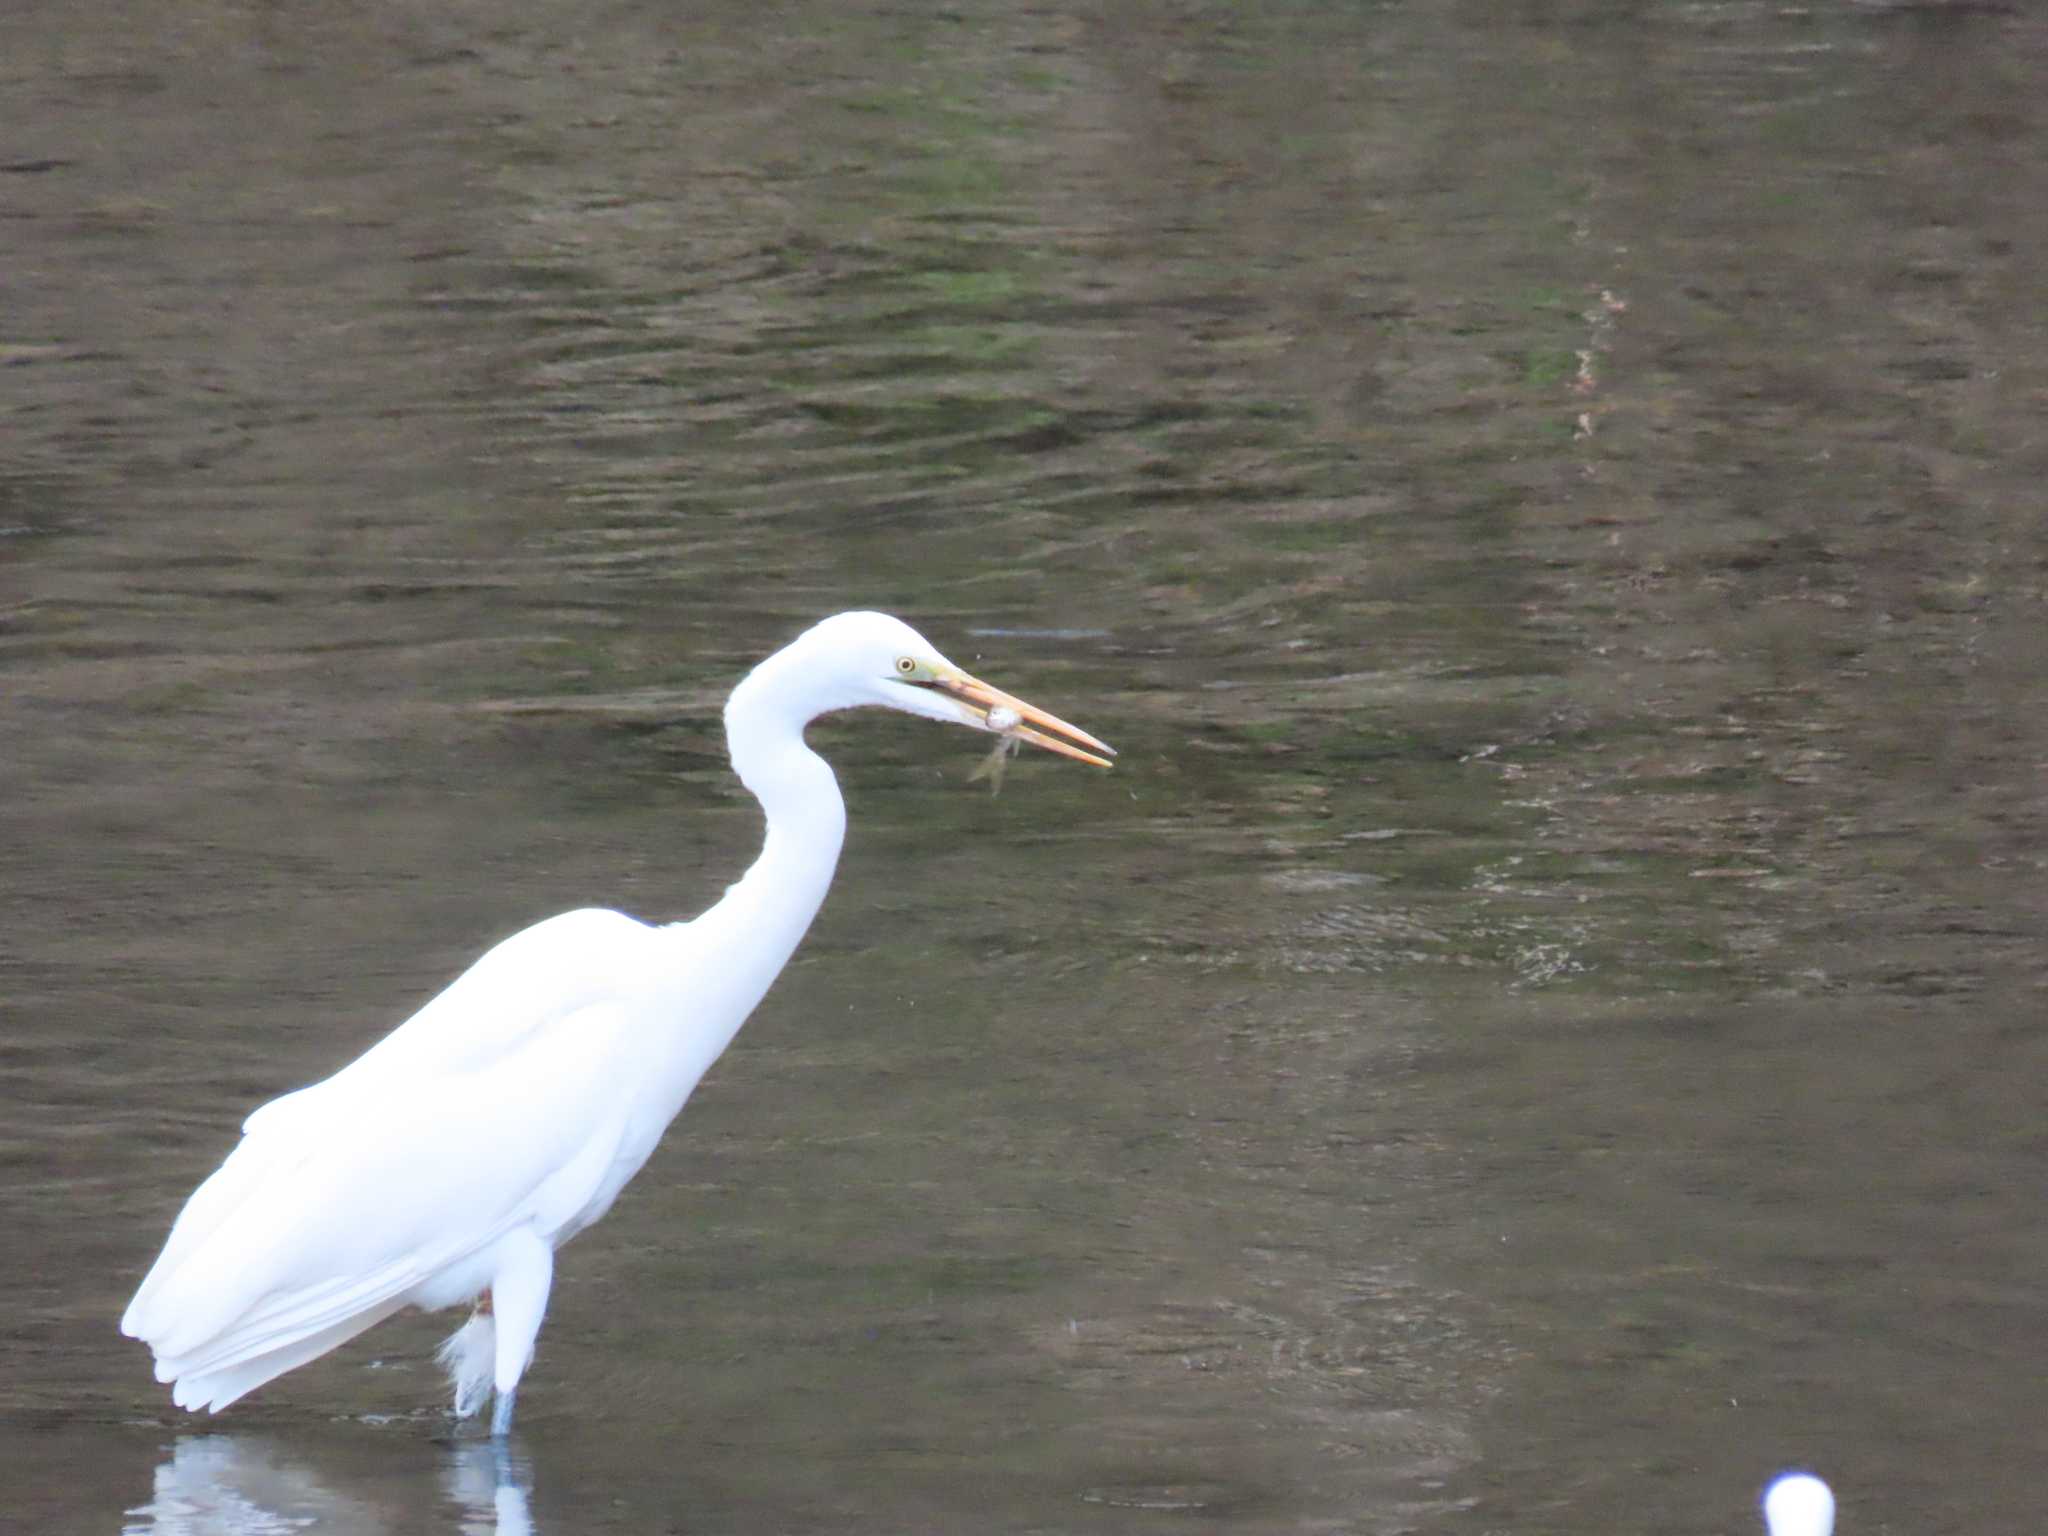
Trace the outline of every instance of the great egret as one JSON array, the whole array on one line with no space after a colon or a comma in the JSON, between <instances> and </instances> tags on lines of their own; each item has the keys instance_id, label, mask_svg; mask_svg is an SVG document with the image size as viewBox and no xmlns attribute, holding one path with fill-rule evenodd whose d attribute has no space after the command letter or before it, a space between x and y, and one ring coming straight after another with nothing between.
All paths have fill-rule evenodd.
<instances>
[{"instance_id":1,"label":"great egret","mask_svg":"<svg viewBox=\"0 0 2048 1536\"><path fill-rule=\"evenodd\" d=\"M120 1323L123 1333L147 1342L179 1408L217 1410L409 1306L430 1311L475 1302L476 1311L441 1348L458 1415L469 1416L495 1391L492 1435L505 1436L551 1290L554 1250L604 1214L785 965L826 895L843 839L846 813L832 771L802 740L807 723L828 711L875 705L1015 738L1105 768L1113 750L1092 736L967 674L899 619L859 611L825 619L759 665L733 690L724 712L730 763L766 813L763 852L717 904L692 921L657 927L609 910L579 910L548 919L499 943L391 1034L333 1076L256 1108L228 1159L192 1194Z\"/></svg>"},{"instance_id":2,"label":"great egret","mask_svg":"<svg viewBox=\"0 0 2048 1536\"><path fill-rule=\"evenodd\" d=\"M1835 1517L1835 1500L1827 1483L1810 1473L1796 1472L1780 1475L1766 1490L1763 1501L1764 1518L1769 1536L1831 1536Z\"/></svg>"}]
</instances>

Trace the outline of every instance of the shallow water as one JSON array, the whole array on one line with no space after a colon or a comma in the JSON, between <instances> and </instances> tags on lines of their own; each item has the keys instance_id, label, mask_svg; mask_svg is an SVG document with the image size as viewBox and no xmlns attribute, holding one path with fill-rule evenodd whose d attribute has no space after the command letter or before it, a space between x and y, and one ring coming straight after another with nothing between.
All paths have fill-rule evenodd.
<instances>
[{"instance_id":1,"label":"shallow water","mask_svg":"<svg viewBox=\"0 0 2048 1536\"><path fill-rule=\"evenodd\" d=\"M2044 1327L2042 524L2048 28L1993 6L1684 4L952 6L134 6L95 0L1 17L0 734L5 750L0 1149L0 1455L9 1520L36 1531L734 1530L1719 1531L1754 1529L1754 1490L1792 1460L1836 1482L1846 1531L2026 1529ZM207 1422L179 1418L113 1323L174 1213L252 1105L348 1060L503 933L584 903L673 918L702 908L752 855L758 819L724 767L716 707L743 668L819 614L858 604L901 611L958 660L1116 742L1115 773L1022 759L996 799L966 780L981 743L893 718L821 725L852 810L840 880L806 947L611 1217L568 1250L508 1457L454 1434L426 1356L443 1320L400 1320Z\"/></svg>"}]
</instances>

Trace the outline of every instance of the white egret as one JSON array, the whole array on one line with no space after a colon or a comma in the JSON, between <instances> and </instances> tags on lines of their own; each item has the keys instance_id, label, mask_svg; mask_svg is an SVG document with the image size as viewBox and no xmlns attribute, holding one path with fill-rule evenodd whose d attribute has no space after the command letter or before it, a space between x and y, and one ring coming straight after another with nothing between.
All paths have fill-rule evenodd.
<instances>
[{"instance_id":1,"label":"white egret","mask_svg":"<svg viewBox=\"0 0 2048 1536\"><path fill-rule=\"evenodd\" d=\"M459 1415L471 1415L495 1392L492 1435L506 1435L551 1289L554 1250L603 1215L780 972L823 902L844 837L845 811L832 771L803 741L805 725L825 712L872 705L999 733L1105 768L1113 750L1092 736L963 672L905 623L880 613L845 613L821 622L753 669L724 708L730 762L765 811L766 837L760 857L718 903L691 922L652 926L611 910L579 910L548 919L499 943L391 1034L331 1077L256 1108L227 1160L192 1194L120 1323L124 1333L147 1342L179 1408L217 1410L407 1307L435 1310L474 1302L476 1311L441 1348Z\"/></svg>"},{"instance_id":2,"label":"white egret","mask_svg":"<svg viewBox=\"0 0 2048 1536\"><path fill-rule=\"evenodd\" d=\"M1781 1475L1768 1486L1763 1499L1763 1512L1769 1536L1831 1536L1835 1517L1835 1499L1827 1483L1810 1473L1794 1472Z\"/></svg>"}]
</instances>

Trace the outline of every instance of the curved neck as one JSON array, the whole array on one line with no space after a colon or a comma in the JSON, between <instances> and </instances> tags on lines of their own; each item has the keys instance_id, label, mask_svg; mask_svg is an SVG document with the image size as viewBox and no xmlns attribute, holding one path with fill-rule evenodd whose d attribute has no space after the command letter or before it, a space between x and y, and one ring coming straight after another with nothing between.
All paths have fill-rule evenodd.
<instances>
[{"instance_id":1,"label":"curved neck","mask_svg":"<svg viewBox=\"0 0 2048 1536\"><path fill-rule=\"evenodd\" d=\"M766 993L803 937L829 889L844 835L845 809L829 766L803 743L802 730L813 713L786 687L773 684L772 657L737 687L725 709L728 744L733 767L764 809L767 831L760 856L718 902L693 920L669 926L666 963L651 980L675 1015L665 1065L653 1074L649 1089L660 1126L666 1126Z\"/></svg>"},{"instance_id":2,"label":"curved neck","mask_svg":"<svg viewBox=\"0 0 2048 1536\"><path fill-rule=\"evenodd\" d=\"M745 954L748 968L761 968L759 991L763 994L804 935L827 893L844 839L845 808L830 767L804 744L802 732L813 711L786 686L777 687L779 655L758 666L734 691L724 713L733 769L761 804L767 823L762 853L719 903L697 921L746 940L731 952Z\"/></svg>"}]
</instances>

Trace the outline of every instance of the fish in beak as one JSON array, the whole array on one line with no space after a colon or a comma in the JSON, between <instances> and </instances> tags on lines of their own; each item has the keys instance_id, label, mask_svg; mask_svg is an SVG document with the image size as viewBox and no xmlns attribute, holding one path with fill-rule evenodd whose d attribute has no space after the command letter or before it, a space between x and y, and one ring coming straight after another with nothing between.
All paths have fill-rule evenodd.
<instances>
[{"instance_id":1,"label":"fish in beak","mask_svg":"<svg viewBox=\"0 0 2048 1536\"><path fill-rule=\"evenodd\" d=\"M938 675L925 685L964 704L979 715L975 723L982 728L1098 767L1110 767L1115 750L1090 734L1041 709L958 670Z\"/></svg>"}]
</instances>

